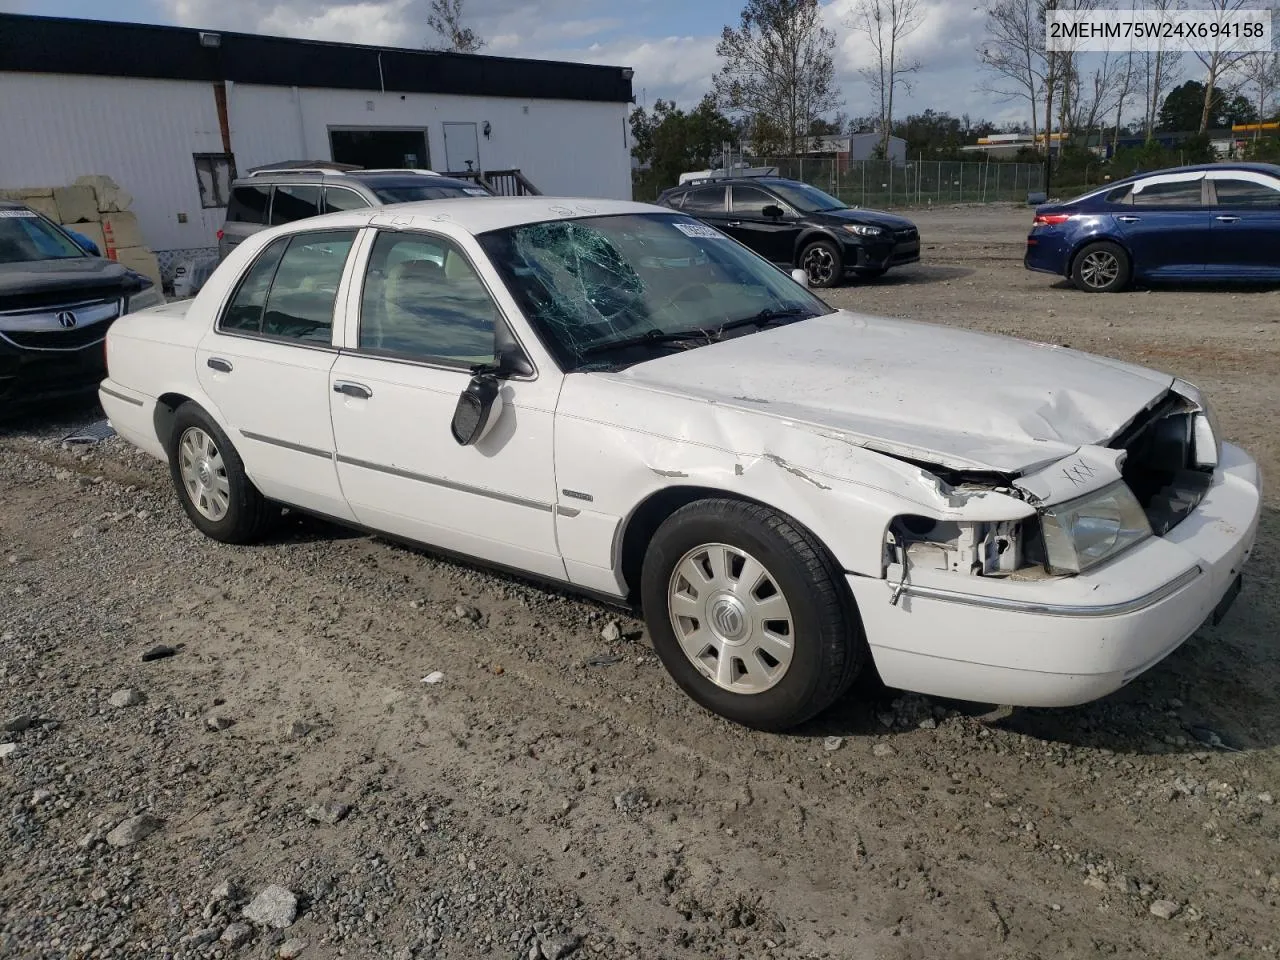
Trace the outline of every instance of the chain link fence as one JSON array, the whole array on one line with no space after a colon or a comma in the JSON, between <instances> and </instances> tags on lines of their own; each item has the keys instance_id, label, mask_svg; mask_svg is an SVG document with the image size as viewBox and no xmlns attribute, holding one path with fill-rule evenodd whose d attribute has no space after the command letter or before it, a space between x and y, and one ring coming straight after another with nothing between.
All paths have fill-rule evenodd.
<instances>
[{"instance_id":1,"label":"chain link fence","mask_svg":"<svg viewBox=\"0 0 1280 960\"><path fill-rule=\"evenodd\" d=\"M745 162L752 167L776 167L780 176L806 182L852 205L866 207L904 207L959 203L985 203L1003 201L1026 203L1028 194L1043 190L1043 167L1039 164L1006 162L916 161L900 164L879 160L853 161L807 158L752 158Z\"/></svg>"}]
</instances>

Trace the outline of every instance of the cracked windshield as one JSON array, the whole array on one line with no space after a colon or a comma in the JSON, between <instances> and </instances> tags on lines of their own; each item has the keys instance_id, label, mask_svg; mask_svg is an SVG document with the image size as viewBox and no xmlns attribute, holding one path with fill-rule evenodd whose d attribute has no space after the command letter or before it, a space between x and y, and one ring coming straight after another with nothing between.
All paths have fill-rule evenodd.
<instances>
[{"instance_id":1,"label":"cracked windshield","mask_svg":"<svg viewBox=\"0 0 1280 960\"><path fill-rule=\"evenodd\" d=\"M832 312L830 308L782 272L712 228L686 217L659 214L599 217L528 224L483 235L481 243L529 319L566 369L624 365L651 358L655 351L695 348L722 338Z\"/></svg>"}]
</instances>

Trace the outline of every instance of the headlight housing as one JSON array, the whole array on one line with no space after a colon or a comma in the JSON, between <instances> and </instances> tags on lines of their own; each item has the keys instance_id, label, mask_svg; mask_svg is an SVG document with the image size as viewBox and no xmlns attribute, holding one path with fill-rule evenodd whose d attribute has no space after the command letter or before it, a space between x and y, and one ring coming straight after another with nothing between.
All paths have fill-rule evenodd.
<instances>
[{"instance_id":1,"label":"headlight housing","mask_svg":"<svg viewBox=\"0 0 1280 960\"><path fill-rule=\"evenodd\" d=\"M127 296L125 312L130 313L165 303L165 299L159 286L154 284L150 284Z\"/></svg>"},{"instance_id":2,"label":"headlight housing","mask_svg":"<svg viewBox=\"0 0 1280 960\"><path fill-rule=\"evenodd\" d=\"M855 235L865 237L873 237L880 236L884 232L882 228L876 226L860 224L847 224L843 226L845 230Z\"/></svg>"},{"instance_id":3,"label":"headlight housing","mask_svg":"<svg viewBox=\"0 0 1280 960\"><path fill-rule=\"evenodd\" d=\"M1052 572L1062 574L1081 573L1109 559L1152 536L1152 530L1145 512L1127 484L1121 481L1078 499L1046 507L1041 514L1041 525L1047 565Z\"/></svg>"},{"instance_id":4,"label":"headlight housing","mask_svg":"<svg viewBox=\"0 0 1280 960\"><path fill-rule=\"evenodd\" d=\"M1173 385L1173 391L1188 400L1196 409L1192 414L1191 433L1192 447L1190 464L1199 469L1215 469L1220 461L1221 436L1215 411L1199 389L1191 383L1178 379Z\"/></svg>"}]
</instances>

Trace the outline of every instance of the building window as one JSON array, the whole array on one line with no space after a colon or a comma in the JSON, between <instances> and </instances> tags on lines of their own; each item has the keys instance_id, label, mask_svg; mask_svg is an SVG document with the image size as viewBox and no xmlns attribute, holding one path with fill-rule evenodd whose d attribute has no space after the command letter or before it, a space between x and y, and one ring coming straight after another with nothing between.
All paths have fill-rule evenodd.
<instances>
[{"instance_id":1,"label":"building window","mask_svg":"<svg viewBox=\"0 0 1280 960\"><path fill-rule=\"evenodd\" d=\"M227 206L231 191L230 186L235 177L234 158L231 154L207 153L193 155L199 188L201 203L203 208L218 208Z\"/></svg>"}]
</instances>

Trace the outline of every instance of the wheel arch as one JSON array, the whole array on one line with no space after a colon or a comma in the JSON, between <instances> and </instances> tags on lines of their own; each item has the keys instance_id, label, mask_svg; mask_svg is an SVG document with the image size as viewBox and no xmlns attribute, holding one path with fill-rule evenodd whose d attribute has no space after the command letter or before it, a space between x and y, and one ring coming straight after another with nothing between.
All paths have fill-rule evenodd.
<instances>
[{"instance_id":1,"label":"wheel arch","mask_svg":"<svg viewBox=\"0 0 1280 960\"><path fill-rule=\"evenodd\" d=\"M1087 247L1095 243L1104 242L1110 242L1120 247L1128 258L1131 274L1131 278L1136 276L1136 263L1133 250L1122 236L1108 232L1090 235L1080 240L1073 245L1067 258L1063 276L1068 279L1072 278L1076 261L1080 253Z\"/></svg>"},{"instance_id":2,"label":"wheel arch","mask_svg":"<svg viewBox=\"0 0 1280 960\"><path fill-rule=\"evenodd\" d=\"M842 569L835 552L814 529L793 514L761 499L722 487L689 484L666 486L649 493L622 521L617 540L617 556L618 571L629 602L637 601L644 558L649 545L660 526L677 511L690 504L704 500L730 500L762 507L779 513L805 532L827 556L834 568ZM854 601L849 590L849 602ZM848 589L842 580L842 589Z\"/></svg>"},{"instance_id":3,"label":"wheel arch","mask_svg":"<svg viewBox=\"0 0 1280 960\"><path fill-rule=\"evenodd\" d=\"M843 262L846 258L844 247L840 239L832 229L814 226L809 228L798 237L793 251L792 265L797 268L801 266L801 255L806 248L816 240L825 240L835 244Z\"/></svg>"}]
</instances>

